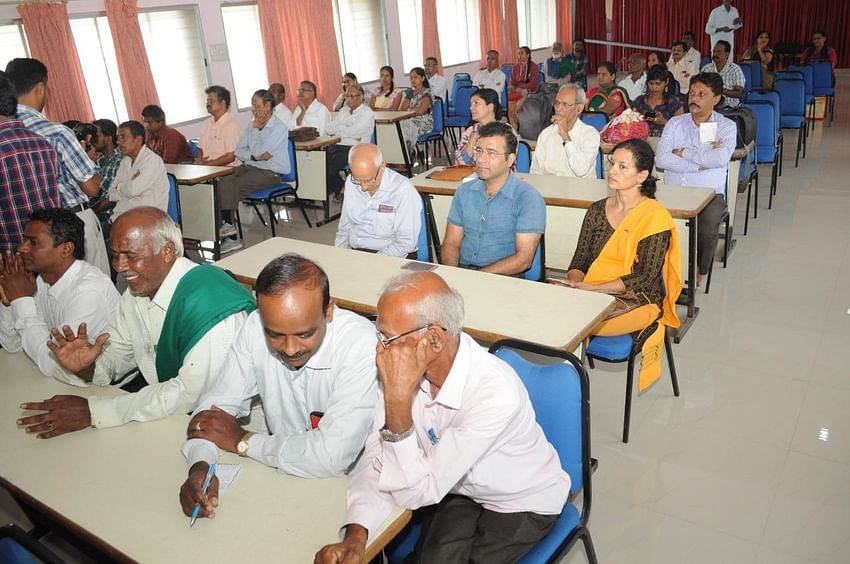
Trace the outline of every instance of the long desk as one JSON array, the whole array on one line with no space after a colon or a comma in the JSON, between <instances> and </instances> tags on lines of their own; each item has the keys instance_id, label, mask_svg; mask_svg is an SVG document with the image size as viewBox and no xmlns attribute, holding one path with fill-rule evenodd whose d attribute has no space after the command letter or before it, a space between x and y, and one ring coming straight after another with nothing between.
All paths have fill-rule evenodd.
<instances>
[{"instance_id":1,"label":"long desk","mask_svg":"<svg viewBox=\"0 0 850 564\"><path fill-rule=\"evenodd\" d=\"M340 142L341 138L337 136L322 136L312 140L301 142L295 142L298 177L298 183L297 190L299 198L321 202L323 213L323 219L319 220L315 225L320 226L339 218L339 214L330 215L329 204L327 193L326 170L326 148Z\"/></svg>"},{"instance_id":2,"label":"long desk","mask_svg":"<svg viewBox=\"0 0 850 564\"><path fill-rule=\"evenodd\" d=\"M553 175L536 175L519 173L519 177L528 182L540 192L547 205L547 217L545 238L547 266L563 270L567 269L574 253L586 209L593 203L612 194L605 180L558 177ZM695 301L696 287L696 267L697 215L713 199L714 191L708 188L686 188L659 184L656 194L657 200L670 211L679 230L682 248L688 249L682 256L682 266L686 276L687 292L683 300L687 308L687 315L676 335L677 342L683 337L698 312ZM429 196L429 222L437 231L431 235L438 246L440 236L444 231L451 199L460 183L427 178L430 174L445 167L437 167L411 178L418 191Z\"/></svg>"},{"instance_id":3,"label":"long desk","mask_svg":"<svg viewBox=\"0 0 850 564\"><path fill-rule=\"evenodd\" d=\"M415 112L411 110L405 111L375 111L376 137L377 144L382 152L385 162L392 164L403 164L408 175L412 169L412 163L408 154L404 140L400 122L413 116Z\"/></svg>"},{"instance_id":4,"label":"long desk","mask_svg":"<svg viewBox=\"0 0 850 564\"><path fill-rule=\"evenodd\" d=\"M187 474L187 465L180 451L188 421L187 415L177 415L161 420L102 430L89 429L42 441L16 427L15 420L32 412L23 412L18 407L22 402L41 400L59 394L114 396L125 392L111 387L74 388L42 376L24 353L10 354L0 350L0 483L30 512L35 511L67 534L72 534L107 557L121 561L156 562L312 562L314 553L325 544L338 541L338 531L345 518L347 478L305 479L285 475L252 460L226 453L221 462L241 464L241 470L229 489L221 495L215 520L200 519L192 529L179 506L178 491ZM408 522L411 513L398 508L369 543L367 562Z\"/></svg>"}]
</instances>

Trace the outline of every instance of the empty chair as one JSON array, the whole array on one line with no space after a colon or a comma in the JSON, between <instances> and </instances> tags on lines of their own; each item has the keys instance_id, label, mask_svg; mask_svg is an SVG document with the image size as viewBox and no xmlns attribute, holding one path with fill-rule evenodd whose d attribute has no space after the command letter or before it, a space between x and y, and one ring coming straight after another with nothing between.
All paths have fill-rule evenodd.
<instances>
[{"instance_id":1,"label":"empty chair","mask_svg":"<svg viewBox=\"0 0 850 564\"><path fill-rule=\"evenodd\" d=\"M772 105L774 110L774 117L775 127L779 134L779 138L778 142L779 148L779 154L778 158L779 166L778 175L781 176L783 164L782 163L784 152L784 138L781 131L780 114L780 94L775 90L750 91L744 98L743 102L763 101ZM775 193L776 187L775 184L772 194Z\"/></svg>"},{"instance_id":2,"label":"empty chair","mask_svg":"<svg viewBox=\"0 0 850 564\"><path fill-rule=\"evenodd\" d=\"M806 91L806 102L808 109L808 120L812 128L814 127L815 109L814 80L814 66L810 64L805 65L790 65L787 69L788 72L796 72L801 74L805 83Z\"/></svg>"},{"instance_id":3,"label":"empty chair","mask_svg":"<svg viewBox=\"0 0 850 564\"><path fill-rule=\"evenodd\" d=\"M780 129L797 129L798 133L795 167L799 166L800 151L802 146L804 159L806 154L805 115L805 85L803 80L779 76L774 83L774 89L780 94Z\"/></svg>"},{"instance_id":4,"label":"empty chair","mask_svg":"<svg viewBox=\"0 0 850 564\"><path fill-rule=\"evenodd\" d=\"M436 150L441 142L447 158L451 162L450 154L444 136L444 127L445 113L443 100L439 97L435 97L432 108L433 124L432 131L418 136L417 145L424 144L425 150L425 161L429 163L429 145L434 145Z\"/></svg>"},{"instance_id":5,"label":"empty chair","mask_svg":"<svg viewBox=\"0 0 850 564\"><path fill-rule=\"evenodd\" d=\"M826 110L829 115L829 125L831 125L834 115L834 97L835 93L834 82L834 77L832 65L829 61L820 61L812 64L813 68L814 88L813 93L815 97L827 97L827 106Z\"/></svg>"},{"instance_id":6,"label":"empty chair","mask_svg":"<svg viewBox=\"0 0 850 564\"><path fill-rule=\"evenodd\" d=\"M758 90L763 88L761 61L742 61L738 63L745 75L746 79L749 73L751 84L748 89L745 85L745 92L749 90ZM747 66L747 69L743 68Z\"/></svg>"},{"instance_id":7,"label":"empty chair","mask_svg":"<svg viewBox=\"0 0 850 564\"><path fill-rule=\"evenodd\" d=\"M455 102L454 115L450 114L446 119L443 125L449 129L454 147L457 145L457 141L452 130L457 127L462 130L468 126L472 120L470 108L471 96L479 89L475 86L471 84L460 86L455 97Z\"/></svg>"}]
</instances>

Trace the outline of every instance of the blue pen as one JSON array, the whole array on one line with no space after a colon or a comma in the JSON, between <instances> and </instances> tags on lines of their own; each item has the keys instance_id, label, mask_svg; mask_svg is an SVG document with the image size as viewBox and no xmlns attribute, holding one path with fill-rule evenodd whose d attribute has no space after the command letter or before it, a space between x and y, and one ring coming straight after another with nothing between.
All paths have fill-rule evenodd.
<instances>
[{"instance_id":1,"label":"blue pen","mask_svg":"<svg viewBox=\"0 0 850 564\"><path fill-rule=\"evenodd\" d=\"M202 487L202 491L205 496L208 492L212 479L215 473L216 467L216 463L213 463L209 468ZM190 528L194 526L200 512L201 507L201 503L196 503L191 516L190 524Z\"/></svg>"},{"instance_id":2,"label":"blue pen","mask_svg":"<svg viewBox=\"0 0 850 564\"><path fill-rule=\"evenodd\" d=\"M433 445L434 445L438 444L440 440L437 436L435 431L433 427L429 427L427 430L427 434L432 444Z\"/></svg>"}]
</instances>

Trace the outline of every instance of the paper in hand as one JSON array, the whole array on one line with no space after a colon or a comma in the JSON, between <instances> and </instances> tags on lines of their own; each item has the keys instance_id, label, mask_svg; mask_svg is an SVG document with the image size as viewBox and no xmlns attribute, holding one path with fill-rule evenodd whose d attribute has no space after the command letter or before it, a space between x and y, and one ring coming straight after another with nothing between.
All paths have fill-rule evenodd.
<instances>
[{"instance_id":1,"label":"paper in hand","mask_svg":"<svg viewBox=\"0 0 850 564\"><path fill-rule=\"evenodd\" d=\"M217 464L215 473L219 481L219 494L220 494L227 490L232 483L239 471L241 467L239 464L224 464L220 463Z\"/></svg>"},{"instance_id":2,"label":"paper in hand","mask_svg":"<svg viewBox=\"0 0 850 564\"><path fill-rule=\"evenodd\" d=\"M717 133L717 122L705 122L700 124L700 142L706 144L714 143L716 141Z\"/></svg>"}]
</instances>

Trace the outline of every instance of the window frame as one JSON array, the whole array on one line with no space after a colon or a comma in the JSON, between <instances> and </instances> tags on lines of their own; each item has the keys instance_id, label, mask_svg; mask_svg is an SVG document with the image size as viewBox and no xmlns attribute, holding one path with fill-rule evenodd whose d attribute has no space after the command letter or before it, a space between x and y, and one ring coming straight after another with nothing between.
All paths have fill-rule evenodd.
<instances>
[{"instance_id":1,"label":"window frame","mask_svg":"<svg viewBox=\"0 0 850 564\"><path fill-rule=\"evenodd\" d=\"M222 11L224 8L235 7L254 6L258 7L258 2L255 0L246 0L244 1L232 1L222 2L219 6L219 11L222 21L222 29L224 32L224 42L227 46L228 54L228 66L231 80L231 84L233 88L231 108L235 108L237 112L251 111L251 106L240 107L238 101L237 86L234 75L229 43L227 39L226 27L224 23L224 16ZM266 55L265 50L263 45L263 53L264 61ZM211 77L207 80L211 84ZM260 40L262 46L262 36Z\"/></svg>"},{"instance_id":2,"label":"window frame","mask_svg":"<svg viewBox=\"0 0 850 564\"><path fill-rule=\"evenodd\" d=\"M31 53L22 19L7 19L5 20L0 20L0 26L16 26L26 57L29 58L32 56Z\"/></svg>"},{"instance_id":3,"label":"window frame","mask_svg":"<svg viewBox=\"0 0 850 564\"><path fill-rule=\"evenodd\" d=\"M345 59L345 50L344 41L341 30L343 23L340 19L339 0L332 0L332 4L335 36L342 73L351 72L355 73L358 77L358 82L363 83L368 83L380 80L380 67L388 63L389 59L389 34L387 25L386 8L386 4L385 0L377 0L379 4L377 9L380 17L380 25L382 30L383 44L383 52L380 57L381 64L377 64L378 76L367 78L355 69L349 69L346 64ZM299 0L302 1L310 1L308 0Z\"/></svg>"}]
</instances>

